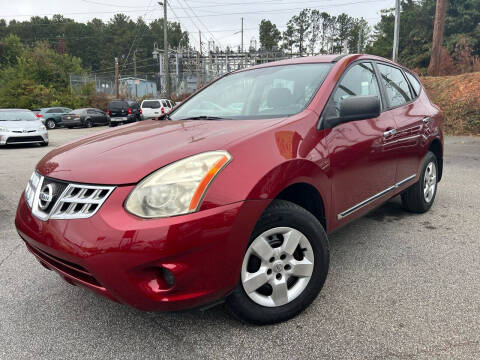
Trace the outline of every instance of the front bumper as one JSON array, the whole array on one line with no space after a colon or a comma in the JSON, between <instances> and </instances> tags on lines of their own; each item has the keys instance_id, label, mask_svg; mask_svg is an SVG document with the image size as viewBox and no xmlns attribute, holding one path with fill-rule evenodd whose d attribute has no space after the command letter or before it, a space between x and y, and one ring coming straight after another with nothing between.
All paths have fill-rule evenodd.
<instances>
[{"instance_id":1,"label":"front bumper","mask_svg":"<svg viewBox=\"0 0 480 360\"><path fill-rule=\"evenodd\" d=\"M10 131L6 132L0 132L0 145L17 144L27 144L40 143L44 143L48 142L48 134L46 130L42 130L40 131L35 131L27 132L23 133Z\"/></svg>"},{"instance_id":2,"label":"front bumper","mask_svg":"<svg viewBox=\"0 0 480 360\"><path fill-rule=\"evenodd\" d=\"M69 283L84 286L99 294L141 310L154 311L180 310L205 305L226 296L238 283L242 259L251 233L258 218L268 204L268 200L239 202L186 215L162 219L147 220L138 218L126 212L123 207L123 203L133 186L118 187L94 216L84 219L42 221L33 216L22 195L18 207L15 222L17 230L29 249L45 267L58 272ZM175 281L173 286L168 285L163 276L163 269L168 269L174 275Z\"/></svg>"}]
</instances>

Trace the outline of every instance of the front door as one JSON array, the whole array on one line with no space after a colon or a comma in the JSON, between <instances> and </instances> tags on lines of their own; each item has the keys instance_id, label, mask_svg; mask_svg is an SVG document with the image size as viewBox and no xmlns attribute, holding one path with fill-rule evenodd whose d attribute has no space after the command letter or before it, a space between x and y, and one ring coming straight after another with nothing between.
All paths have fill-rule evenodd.
<instances>
[{"instance_id":1,"label":"front door","mask_svg":"<svg viewBox=\"0 0 480 360\"><path fill-rule=\"evenodd\" d=\"M387 112L382 112L379 117L370 119L348 122L337 126L327 131L326 141L330 155L330 164L332 184L332 195L336 219L339 222L347 221L365 212L379 200L384 199L392 189L395 182L396 161L391 150L393 134L389 132L395 129L395 122L393 116ZM339 116L339 105L341 100L348 97L365 95L381 97L379 86L372 62L356 63L347 69L340 82L326 106L323 116Z\"/></svg>"}]
</instances>

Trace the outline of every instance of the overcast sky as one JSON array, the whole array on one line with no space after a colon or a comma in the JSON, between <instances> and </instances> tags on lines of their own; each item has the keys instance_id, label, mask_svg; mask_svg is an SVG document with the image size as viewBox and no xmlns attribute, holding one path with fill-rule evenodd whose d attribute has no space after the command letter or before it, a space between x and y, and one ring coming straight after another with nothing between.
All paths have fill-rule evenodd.
<instances>
[{"instance_id":1,"label":"overcast sky","mask_svg":"<svg viewBox=\"0 0 480 360\"><path fill-rule=\"evenodd\" d=\"M190 43L198 49L198 30L202 30L202 41L206 43L213 38L224 48L228 45L234 48L240 45L240 33L233 34L241 29L241 18L244 17L244 39L245 49L249 46L250 40L254 38L258 41L258 24L264 18L271 20L282 31L290 18L304 8L316 9L337 15L343 12L355 17L363 17L373 26L380 17L380 10L394 6L394 0L301 0L297 1L275 0L230 0L226 1L218 0L169 0L168 19L179 21L184 29L190 32ZM54 14L61 14L80 22L86 22L95 17L107 21L116 13L122 12L134 19L141 16L148 22L154 19L163 17L163 9L158 5L157 0L140 0L136 1L118 0L0 0L1 9L0 18L21 20L27 20L33 15L50 16Z\"/></svg>"}]
</instances>

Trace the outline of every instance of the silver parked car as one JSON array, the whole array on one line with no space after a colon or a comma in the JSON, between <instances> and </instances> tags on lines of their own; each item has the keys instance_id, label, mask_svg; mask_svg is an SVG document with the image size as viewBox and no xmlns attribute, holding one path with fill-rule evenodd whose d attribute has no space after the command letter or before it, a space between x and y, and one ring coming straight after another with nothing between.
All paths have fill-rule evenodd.
<instances>
[{"instance_id":1,"label":"silver parked car","mask_svg":"<svg viewBox=\"0 0 480 360\"><path fill-rule=\"evenodd\" d=\"M49 140L46 128L41 121L32 111L23 109L0 109L0 145L15 144L24 144L37 143L47 147Z\"/></svg>"}]
</instances>

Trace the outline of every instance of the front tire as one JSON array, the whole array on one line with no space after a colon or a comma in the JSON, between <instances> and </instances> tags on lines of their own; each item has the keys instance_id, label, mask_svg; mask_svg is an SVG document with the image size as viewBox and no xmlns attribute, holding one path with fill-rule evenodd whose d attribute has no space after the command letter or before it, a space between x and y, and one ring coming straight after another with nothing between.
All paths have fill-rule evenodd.
<instances>
[{"instance_id":1,"label":"front tire","mask_svg":"<svg viewBox=\"0 0 480 360\"><path fill-rule=\"evenodd\" d=\"M328 272L329 262L329 247L326 233L317 218L303 208L293 203L282 200L274 200L259 219L252 234L242 265L240 282L227 299L227 306L236 317L244 321L260 325L278 323L292 318L308 307L317 296L323 286Z\"/></svg>"},{"instance_id":2,"label":"front tire","mask_svg":"<svg viewBox=\"0 0 480 360\"><path fill-rule=\"evenodd\" d=\"M85 127L88 128L92 128L93 126L93 124L91 120L89 119L88 118L85 122Z\"/></svg>"},{"instance_id":3,"label":"front tire","mask_svg":"<svg viewBox=\"0 0 480 360\"><path fill-rule=\"evenodd\" d=\"M425 157L420 178L418 182L414 184L401 194L402 204L404 208L408 211L416 213L425 213L431 208L434 202L437 190L438 178L438 162L436 157L430 150Z\"/></svg>"}]
</instances>

